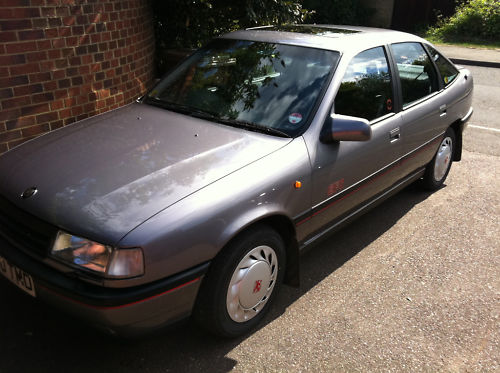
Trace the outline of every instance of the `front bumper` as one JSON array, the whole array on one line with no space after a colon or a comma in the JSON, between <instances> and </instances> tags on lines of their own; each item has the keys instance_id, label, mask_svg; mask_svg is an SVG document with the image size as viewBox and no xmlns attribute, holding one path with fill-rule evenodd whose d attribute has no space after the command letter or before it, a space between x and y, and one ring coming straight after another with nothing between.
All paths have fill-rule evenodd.
<instances>
[{"instance_id":1,"label":"front bumper","mask_svg":"<svg viewBox=\"0 0 500 373\"><path fill-rule=\"evenodd\" d=\"M130 288L111 288L90 284L77 278L73 278L56 270L25 254L12 246L0 236L0 254L12 264L22 269L33 277L37 298L86 321L93 326L114 335L129 336L143 334L173 323L189 316L192 310L202 278L208 268L209 263L205 263L176 275L151 283Z\"/></svg>"}]
</instances>

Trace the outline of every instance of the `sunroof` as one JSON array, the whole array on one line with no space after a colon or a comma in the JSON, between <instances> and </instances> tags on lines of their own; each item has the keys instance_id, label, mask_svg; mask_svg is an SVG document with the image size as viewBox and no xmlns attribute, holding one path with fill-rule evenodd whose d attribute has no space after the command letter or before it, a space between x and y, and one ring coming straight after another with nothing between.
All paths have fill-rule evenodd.
<instances>
[{"instance_id":1,"label":"sunroof","mask_svg":"<svg viewBox=\"0 0 500 373\"><path fill-rule=\"evenodd\" d=\"M271 31L292 32L306 34L310 34L320 36L333 37L342 36L340 35L359 33L360 31L329 27L322 26L308 25L282 25L278 26L274 26L259 28L259 30L266 31Z\"/></svg>"}]
</instances>

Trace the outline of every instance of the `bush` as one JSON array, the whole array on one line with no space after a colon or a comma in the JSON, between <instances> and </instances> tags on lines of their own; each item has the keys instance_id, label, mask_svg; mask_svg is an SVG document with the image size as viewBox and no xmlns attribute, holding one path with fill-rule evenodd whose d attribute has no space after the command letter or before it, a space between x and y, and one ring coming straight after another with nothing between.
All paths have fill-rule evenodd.
<instances>
[{"instance_id":1,"label":"bush","mask_svg":"<svg viewBox=\"0 0 500 373\"><path fill-rule=\"evenodd\" d=\"M156 61L159 74L163 74L172 64L170 50L175 49L188 49L200 47L215 36L237 29L262 25L290 23L298 23L302 22L307 12L303 10L299 0L259 0L245 1L223 0L152 0L152 6L154 14L156 43Z\"/></svg>"},{"instance_id":2,"label":"bush","mask_svg":"<svg viewBox=\"0 0 500 373\"><path fill-rule=\"evenodd\" d=\"M369 18L375 11L374 9L368 8L359 0L303 0L303 7L307 9L313 13L307 18L307 22L322 24L328 24L361 25L366 24Z\"/></svg>"},{"instance_id":3,"label":"bush","mask_svg":"<svg viewBox=\"0 0 500 373\"><path fill-rule=\"evenodd\" d=\"M454 15L446 19L439 20L436 26L429 29L427 33L427 37L432 37L444 41L458 41L463 42L472 41L477 39L498 41L500 38L500 2L497 0L470 0L458 6Z\"/></svg>"}]
</instances>

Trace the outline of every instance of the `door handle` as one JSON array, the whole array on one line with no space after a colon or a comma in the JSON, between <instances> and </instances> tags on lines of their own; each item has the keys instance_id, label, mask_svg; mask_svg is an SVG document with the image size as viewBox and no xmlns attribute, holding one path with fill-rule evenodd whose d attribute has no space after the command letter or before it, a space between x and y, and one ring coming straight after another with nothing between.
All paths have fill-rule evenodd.
<instances>
[{"instance_id":1,"label":"door handle","mask_svg":"<svg viewBox=\"0 0 500 373\"><path fill-rule=\"evenodd\" d=\"M447 108L446 104L444 104L439 107L440 113L440 117L443 117L447 115Z\"/></svg>"},{"instance_id":2,"label":"door handle","mask_svg":"<svg viewBox=\"0 0 500 373\"><path fill-rule=\"evenodd\" d=\"M401 135L400 133L400 129L401 128L397 127L393 129L389 132L390 141L391 143L399 140Z\"/></svg>"}]
</instances>

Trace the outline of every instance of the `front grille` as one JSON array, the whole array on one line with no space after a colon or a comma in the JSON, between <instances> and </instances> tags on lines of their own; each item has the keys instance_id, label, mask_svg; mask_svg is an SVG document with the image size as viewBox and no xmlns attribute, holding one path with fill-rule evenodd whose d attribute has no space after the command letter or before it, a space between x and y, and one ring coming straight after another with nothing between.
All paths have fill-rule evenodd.
<instances>
[{"instance_id":1,"label":"front grille","mask_svg":"<svg viewBox=\"0 0 500 373\"><path fill-rule=\"evenodd\" d=\"M41 220L17 207L0 195L0 235L13 245L24 251L43 257L47 256L57 231L56 227Z\"/></svg>"}]
</instances>

